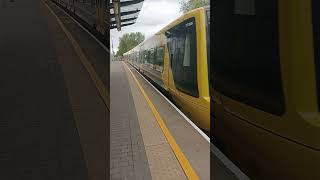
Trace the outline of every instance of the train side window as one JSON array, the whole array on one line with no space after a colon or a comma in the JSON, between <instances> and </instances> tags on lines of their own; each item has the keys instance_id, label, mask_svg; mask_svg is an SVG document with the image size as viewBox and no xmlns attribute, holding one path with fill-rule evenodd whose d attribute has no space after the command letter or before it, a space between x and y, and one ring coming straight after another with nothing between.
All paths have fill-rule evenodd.
<instances>
[{"instance_id":1,"label":"train side window","mask_svg":"<svg viewBox=\"0 0 320 180\"><path fill-rule=\"evenodd\" d=\"M157 62L157 48L154 48L153 60L153 64L155 64L156 66Z\"/></svg>"},{"instance_id":2,"label":"train side window","mask_svg":"<svg viewBox=\"0 0 320 180\"><path fill-rule=\"evenodd\" d=\"M149 51L147 49L145 52L145 63L149 63Z\"/></svg>"},{"instance_id":3,"label":"train side window","mask_svg":"<svg viewBox=\"0 0 320 180\"><path fill-rule=\"evenodd\" d=\"M151 50L151 64L155 64L155 62L156 50L157 49L153 48Z\"/></svg>"},{"instance_id":4,"label":"train side window","mask_svg":"<svg viewBox=\"0 0 320 180\"><path fill-rule=\"evenodd\" d=\"M177 88L178 89L183 92L194 97L199 97L197 78L197 50L196 31L195 18L190 18L170 29L166 34L168 39L168 43L170 58L171 66L173 74L174 81Z\"/></svg>"},{"instance_id":5,"label":"train side window","mask_svg":"<svg viewBox=\"0 0 320 180\"><path fill-rule=\"evenodd\" d=\"M151 50L150 48L148 51L148 63L151 64L152 64L153 52L152 48Z\"/></svg>"},{"instance_id":6,"label":"train side window","mask_svg":"<svg viewBox=\"0 0 320 180\"><path fill-rule=\"evenodd\" d=\"M149 54L147 49L146 51L145 49L144 54L144 64L147 64L148 62L148 56L149 58L148 54Z\"/></svg>"},{"instance_id":7,"label":"train side window","mask_svg":"<svg viewBox=\"0 0 320 180\"><path fill-rule=\"evenodd\" d=\"M139 52L136 52L136 57L135 62L138 62L139 56Z\"/></svg>"},{"instance_id":8,"label":"train side window","mask_svg":"<svg viewBox=\"0 0 320 180\"><path fill-rule=\"evenodd\" d=\"M285 110L284 96L282 84L280 60L279 55L278 20L278 0L259 0L254 1L250 0L226 0L217 2L213 9L215 24L213 27L214 42L214 53L213 70L211 71L213 79L214 89L226 96L260 110L277 115L282 115Z\"/></svg>"},{"instance_id":9,"label":"train side window","mask_svg":"<svg viewBox=\"0 0 320 180\"><path fill-rule=\"evenodd\" d=\"M141 58L140 63L144 64L145 55L145 51L143 50L141 50Z\"/></svg>"},{"instance_id":10,"label":"train side window","mask_svg":"<svg viewBox=\"0 0 320 180\"><path fill-rule=\"evenodd\" d=\"M153 64L153 49L151 49L147 52L149 52L149 57L148 60L149 58L149 63L152 64Z\"/></svg>"},{"instance_id":11,"label":"train side window","mask_svg":"<svg viewBox=\"0 0 320 180\"><path fill-rule=\"evenodd\" d=\"M163 62L164 52L164 48L162 47L158 47L157 50L156 64L160 66L163 66Z\"/></svg>"}]
</instances>

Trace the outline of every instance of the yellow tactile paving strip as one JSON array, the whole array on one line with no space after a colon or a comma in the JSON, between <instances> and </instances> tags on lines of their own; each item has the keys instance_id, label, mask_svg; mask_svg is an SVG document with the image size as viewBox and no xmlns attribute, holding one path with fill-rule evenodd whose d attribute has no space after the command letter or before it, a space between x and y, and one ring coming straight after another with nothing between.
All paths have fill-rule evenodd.
<instances>
[{"instance_id":1,"label":"yellow tactile paving strip","mask_svg":"<svg viewBox=\"0 0 320 180\"><path fill-rule=\"evenodd\" d=\"M149 166L152 178L155 180L164 180L162 179L171 180L182 180L187 178L176 157L158 124L148 105L134 79L125 65L123 67L127 73L127 76L129 80L131 91L133 97L136 110L137 111L138 119L146 151Z\"/></svg>"},{"instance_id":2,"label":"yellow tactile paving strip","mask_svg":"<svg viewBox=\"0 0 320 180\"><path fill-rule=\"evenodd\" d=\"M185 156L188 160L190 164L195 171L199 177L199 179L208 180L210 179L210 143L190 124L186 120L162 95L158 92L140 75L136 69L131 68L131 70L150 99L158 112L160 114L163 121L179 146ZM128 64L128 66L133 67Z\"/></svg>"}]
</instances>

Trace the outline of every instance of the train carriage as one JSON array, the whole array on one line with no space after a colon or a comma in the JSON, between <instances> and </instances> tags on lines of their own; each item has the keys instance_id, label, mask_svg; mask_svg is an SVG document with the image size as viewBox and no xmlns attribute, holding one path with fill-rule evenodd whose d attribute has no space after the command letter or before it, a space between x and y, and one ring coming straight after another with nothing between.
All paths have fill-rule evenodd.
<instances>
[{"instance_id":1,"label":"train carriage","mask_svg":"<svg viewBox=\"0 0 320 180\"><path fill-rule=\"evenodd\" d=\"M124 54L129 63L138 69L142 73L158 85L163 90L167 92L178 107L193 121L201 128L208 132L210 131L210 106L208 69L209 55L208 46L209 48L209 7L204 7L193 10L185 14L165 27L153 36L143 42L131 50Z\"/></svg>"}]
</instances>

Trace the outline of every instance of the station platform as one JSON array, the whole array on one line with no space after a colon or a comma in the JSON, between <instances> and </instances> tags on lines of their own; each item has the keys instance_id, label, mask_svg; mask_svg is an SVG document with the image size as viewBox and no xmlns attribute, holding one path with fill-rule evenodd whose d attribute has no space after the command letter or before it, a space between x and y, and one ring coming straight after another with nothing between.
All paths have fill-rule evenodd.
<instances>
[{"instance_id":1,"label":"station platform","mask_svg":"<svg viewBox=\"0 0 320 180\"><path fill-rule=\"evenodd\" d=\"M0 5L0 79L1 85L0 92L0 139L1 143L0 158L0 179L31 179L35 180L50 179L86 180L115 179L139 180L160 179L176 180L183 179L210 179L210 144L207 138L202 134L146 80L132 67L124 62L112 61L110 66L110 52L104 45L100 43L83 27L61 9L49 0L19 1L3 0ZM211 179L245 179L236 175L220 156L215 153L211 166L215 167ZM78 4L78 8L88 9L89 3L84 7ZM87 10L79 11L86 15ZM110 148L110 155L106 154Z\"/></svg>"},{"instance_id":2,"label":"station platform","mask_svg":"<svg viewBox=\"0 0 320 180\"><path fill-rule=\"evenodd\" d=\"M108 103L104 100L101 89L107 89L109 84L109 53L96 42L91 36L66 14L49 1L34 0L30 1L18 1L2 0L0 4L0 79L1 83L0 94L0 139L1 143L0 158L0 179L10 180L15 179L23 179L41 180L45 179L92 180L108 179L109 175L108 151L109 147L109 116L110 112Z\"/></svg>"},{"instance_id":3,"label":"station platform","mask_svg":"<svg viewBox=\"0 0 320 180\"><path fill-rule=\"evenodd\" d=\"M110 105L111 109L110 127L111 131L111 179L173 179L210 179L210 142L201 134L196 130L194 126L187 121L183 115L178 112L176 108L169 103L159 92L130 65L122 61L111 61L111 101ZM181 156L184 156L186 161L182 160ZM193 171L196 176L191 176Z\"/></svg>"}]
</instances>

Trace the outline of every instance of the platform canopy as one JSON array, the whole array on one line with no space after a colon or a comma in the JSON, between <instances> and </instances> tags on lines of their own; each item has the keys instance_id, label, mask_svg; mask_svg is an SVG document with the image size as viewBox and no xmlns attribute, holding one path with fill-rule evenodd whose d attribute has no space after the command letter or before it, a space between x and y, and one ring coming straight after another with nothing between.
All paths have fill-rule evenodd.
<instances>
[{"instance_id":1,"label":"platform canopy","mask_svg":"<svg viewBox=\"0 0 320 180\"><path fill-rule=\"evenodd\" d=\"M120 31L122 27L131 25L135 23L143 4L144 0L110 0L110 21L111 29L117 28L118 31Z\"/></svg>"}]
</instances>

